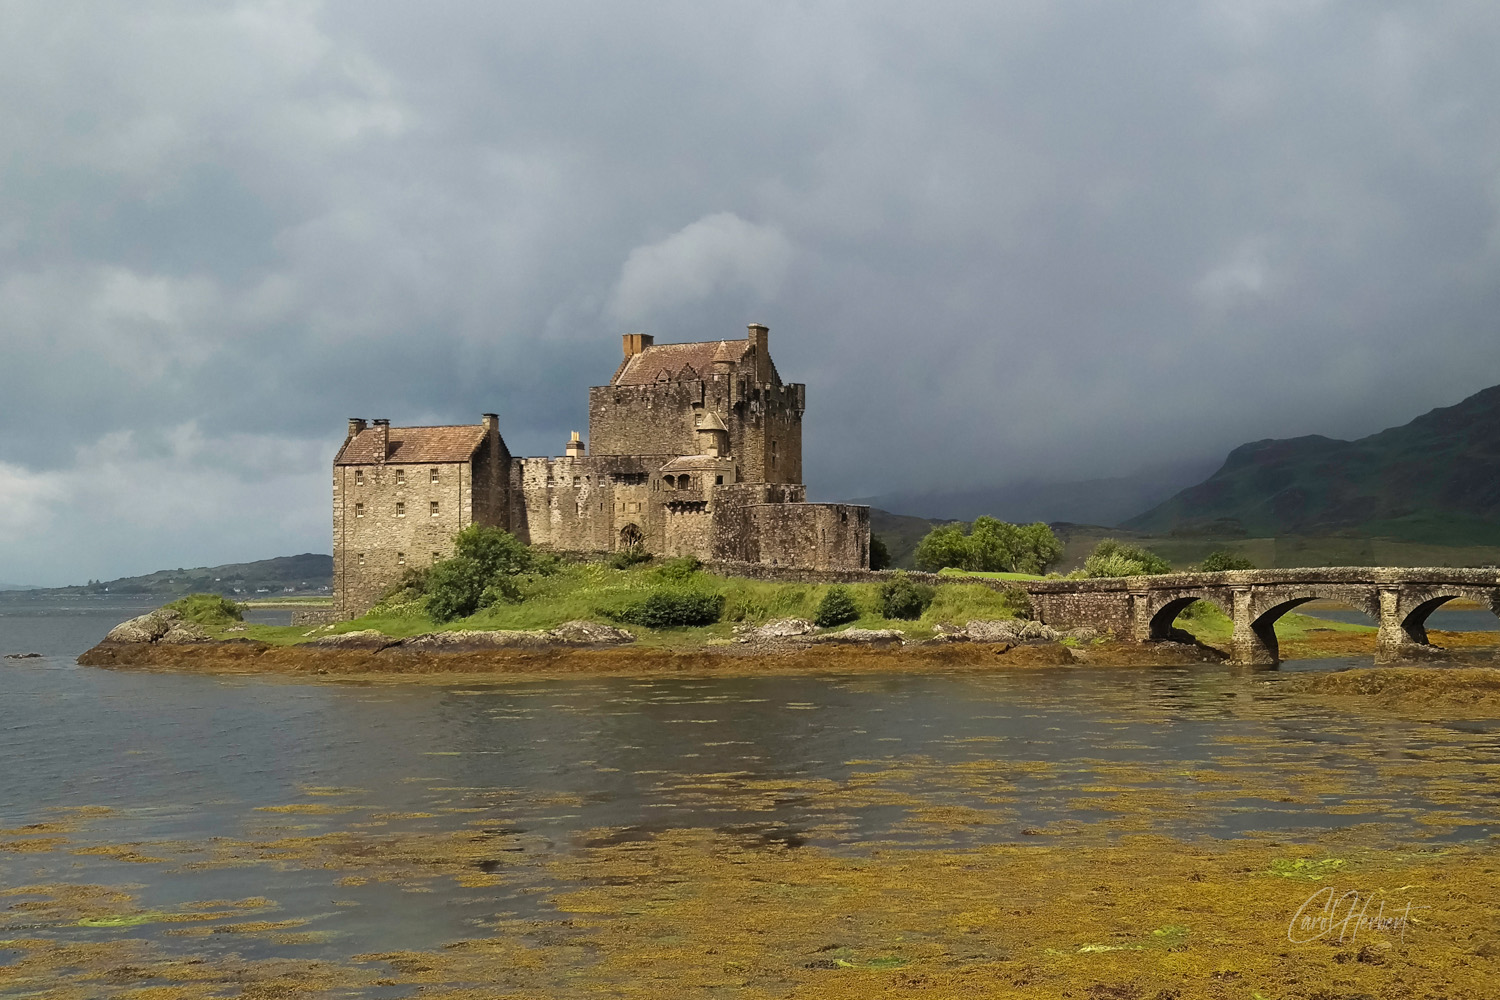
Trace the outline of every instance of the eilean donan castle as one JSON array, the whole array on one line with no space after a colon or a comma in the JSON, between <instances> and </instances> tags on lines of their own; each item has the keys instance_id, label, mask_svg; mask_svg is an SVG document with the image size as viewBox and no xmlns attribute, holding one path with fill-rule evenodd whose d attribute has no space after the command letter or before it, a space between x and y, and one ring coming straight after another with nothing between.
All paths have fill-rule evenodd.
<instances>
[{"instance_id":1,"label":"eilean donan castle","mask_svg":"<svg viewBox=\"0 0 1500 1000\"><path fill-rule=\"evenodd\" d=\"M334 574L337 606L346 615L365 611L411 566L425 566L450 554L452 535L472 523L501 526L532 545L570 553L604 553L635 546L661 556L694 556L707 562L832 570L864 569L869 563L869 508L856 505L805 503L801 436L806 386L783 383L769 354L767 326L750 325L745 339L658 345L646 334L626 334L623 359L608 384L590 389L588 442L574 432L561 457L512 457L492 413L473 426L393 427L388 420L350 419L347 436L333 463Z\"/></svg>"}]
</instances>

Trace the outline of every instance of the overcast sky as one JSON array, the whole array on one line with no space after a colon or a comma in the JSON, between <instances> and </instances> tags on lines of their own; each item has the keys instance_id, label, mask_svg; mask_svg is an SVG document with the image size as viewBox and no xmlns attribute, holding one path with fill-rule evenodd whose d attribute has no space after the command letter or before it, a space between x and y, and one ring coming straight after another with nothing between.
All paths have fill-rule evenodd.
<instances>
[{"instance_id":1,"label":"overcast sky","mask_svg":"<svg viewBox=\"0 0 1500 1000\"><path fill-rule=\"evenodd\" d=\"M538 3L257 0L0 0L0 582L49 584L330 548L329 464L351 414L409 423L469 422L493 409L515 453L558 454L571 429L586 430L586 387L608 380L627 330L669 341L742 336L746 322L765 321L783 377L808 383L804 464L812 491L823 499L1031 478L1097 478L1278 435L1361 436L1500 381L1500 4L1282 0L1133 3L981 2Z\"/></svg>"}]
</instances>

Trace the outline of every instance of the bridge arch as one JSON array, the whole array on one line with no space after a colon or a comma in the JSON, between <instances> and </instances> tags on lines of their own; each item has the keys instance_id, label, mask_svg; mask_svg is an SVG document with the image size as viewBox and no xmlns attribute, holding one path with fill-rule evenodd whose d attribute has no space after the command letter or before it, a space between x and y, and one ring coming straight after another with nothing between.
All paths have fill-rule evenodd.
<instances>
[{"instance_id":1,"label":"bridge arch","mask_svg":"<svg viewBox=\"0 0 1500 1000\"><path fill-rule=\"evenodd\" d=\"M1175 623L1180 614L1193 604L1201 600L1216 607L1227 617L1232 617L1232 608L1225 606L1225 602L1217 595L1210 593L1171 596L1157 604L1151 614L1147 631L1149 639L1156 641L1171 639L1176 628Z\"/></svg>"}]
</instances>

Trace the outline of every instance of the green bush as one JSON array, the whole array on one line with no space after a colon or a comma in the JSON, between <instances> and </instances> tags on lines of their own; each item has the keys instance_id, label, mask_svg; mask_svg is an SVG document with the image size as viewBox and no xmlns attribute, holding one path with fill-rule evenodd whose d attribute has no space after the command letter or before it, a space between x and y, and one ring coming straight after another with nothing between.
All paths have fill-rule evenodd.
<instances>
[{"instance_id":1,"label":"green bush","mask_svg":"<svg viewBox=\"0 0 1500 1000\"><path fill-rule=\"evenodd\" d=\"M408 566L403 571L397 582L390 587L380 598L378 605L396 605L419 599L426 594L428 568Z\"/></svg>"},{"instance_id":2,"label":"green bush","mask_svg":"<svg viewBox=\"0 0 1500 1000\"><path fill-rule=\"evenodd\" d=\"M918 568L934 572L949 567L985 572L1017 572L1039 575L1060 558L1063 550L1061 542L1047 524L1014 525L985 515L975 520L967 535L961 525L946 525L933 529L919 544L914 557Z\"/></svg>"},{"instance_id":3,"label":"green bush","mask_svg":"<svg viewBox=\"0 0 1500 1000\"><path fill-rule=\"evenodd\" d=\"M179 612L185 620L203 625L217 625L243 621L243 610L242 606L217 594L197 593L185 596L164 606L167 609Z\"/></svg>"},{"instance_id":4,"label":"green bush","mask_svg":"<svg viewBox=\"0 0 1500 1000\"><path fill-rule=\"evenodd\" d=\"M874 571L889 568L891 561L889 550L883 539L876 535L872 534L870 539L869 560L869 568Z\"/></svg>"},{"instance_id":5,"label":"green bush","mask_svg":"<svg viewBox=\"0 0 1500 1000\"><path fill-rule=\"evenodd\" d=\"M885 618L912 620L920 618L936 596L936 588L913 581L907 573L898 571L890 580L882 584L879 591L882 613Z\"/></svg>"},{"instance_id":6,"label":"green bush","mask_svg":"<svg viewBox=\"0 0 1500 1000\"><path fill-rule=\"evenodd\" d=\"M1126 544L1114 539L1104 539L1098 543L1086 560L1080 575L1086 578L1096 578L1162 574L1171 572L1171 566L1164 559L1148 550Z\"/></svg>"},{"instance_id":7,"label":"green bush","mask_svg":"<svg viewBox=\"0 0 1500 1000\"><path fill-rule=\"evenodd\" d=\"M655 577L666 582L681 583L689 581L702 567L701 561L695 557L690 556L667 560L654 571Z\"/></svg>"},{"instance_id":8,"label":"green bush","mask_svg":"<svg viewBox=\"0 0 1500 1000\"><path fill-rule=\"evenodd\" d=\"M426 594L428 612L436 622L446 622L465 617L498 602L517 602L522 596L518 577L523 574L549 575L556 572L560 564L555 557L539 554L501 528L474 524L454 535L454 556L431 565L421 582L421 592ZM411 578L414 585L418 578L413 574Z\"/></svg>"},{"instance_id":9,"label":"green bush","mask_svg":"<svg viewBox=\"0 0 1500 1000\"><path fill-rule=\"evenodd\" d=\"M607 562L613 569L624 570L641 563L648 562L654 557L639 546L633 546L614 552Z\"/></svg>"},{"instance_id":10,"label":"green bush","mask_svg":"<svg viewBox=\"0 0 1500 1000\"><path fill-rule=\"evenodd\" d=\"M716 623L724 612L725 598L722 594L665 588L651 592L645 597L617 611L603 613L617 621L654 629L687 626L702 626Z\"/></svg>"},{"instance_id":11,"label":"green bush","mask_svg":"<svg viewBox=\"0 0 1500 1000\"><path fill-rule=\"evenodd\" d=\"M1204 572L1214 572L1256 569L1254 563L1248 559L1225 550L1218 550L1207 555L1198 567Z\"/></svg>"},{"instance_id":12,"label":"green bush","mask_svg":"<svg viewBox=\"0 0 1500 1000\"><path fill-rule=\"evenodd\" d=\"M472 615L482 606L486 590L491 581L479 560L467 556L456 556L433 564L428 573L426 583L428 612L436 622L446 622Z\"/></svg>"},{"instance_id":13,"label":"green bush","mask_svg":"<svg viewBox=\"0 0 1500 1000\"><path fill-rule=\"evenodd\" d=\"M848 589L842 586L833 586L826 593L818 605L814 620L815 624L821 627L832 627L854 621L860 617L860 613Z\"/></svg>"}]
</instances>

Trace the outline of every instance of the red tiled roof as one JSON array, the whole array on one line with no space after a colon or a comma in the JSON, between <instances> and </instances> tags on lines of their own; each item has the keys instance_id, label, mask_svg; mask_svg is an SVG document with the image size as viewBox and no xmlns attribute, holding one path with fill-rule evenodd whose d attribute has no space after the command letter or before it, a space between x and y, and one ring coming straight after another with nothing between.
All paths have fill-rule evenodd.
<instances>
[{"instance_id":1,"label":"red tiled roof","mask_svg":"<svg viewBox=\"0 0 1500 1000\"><path fill-rule=\"evenodd\" d=\"M712 366L715 360L740 361L751 344L748 340L733 340L690 343L654 345L628 359L623 363L612 381L613 385L644 385L656 382L704 378L712 374Z\"/></svg>"},{"instance_id":2,"label":"red tiled roof","mask_svg":"<svg viewBox=\"0 0 1500 1000\"><path fill-rule=\"evenodd\" d=\"M426 427L390 427L385 456L379 454L379 428L367 428L348 441L335 459L334 465L372 464L383 460L390 463L447 463L468 461L485 438L484 425L458 425Z\"/></svg>"}]
</instances>

